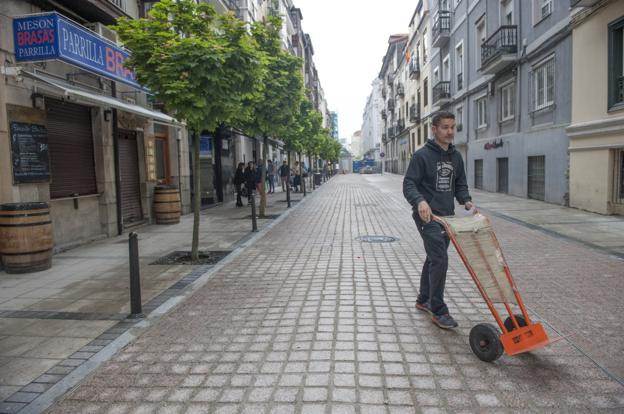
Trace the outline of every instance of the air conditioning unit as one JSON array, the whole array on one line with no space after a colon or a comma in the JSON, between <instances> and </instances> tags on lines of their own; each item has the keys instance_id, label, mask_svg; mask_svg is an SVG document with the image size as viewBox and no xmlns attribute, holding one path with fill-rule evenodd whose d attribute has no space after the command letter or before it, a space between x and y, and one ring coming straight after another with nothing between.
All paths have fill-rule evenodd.
<instances>
[{"instance_id":1,"label":"air conditioning unit","mask_svg":"<svg viewBox=\"0 0 624 414\"><path fill-rule=\"evenodd\" d=\"M99 22L95 22L93 23L88 23L84 26L101 36L117 44L118 42L118 37L116 32L110 29L103 24Z\"/></svg>"}]
</instances>

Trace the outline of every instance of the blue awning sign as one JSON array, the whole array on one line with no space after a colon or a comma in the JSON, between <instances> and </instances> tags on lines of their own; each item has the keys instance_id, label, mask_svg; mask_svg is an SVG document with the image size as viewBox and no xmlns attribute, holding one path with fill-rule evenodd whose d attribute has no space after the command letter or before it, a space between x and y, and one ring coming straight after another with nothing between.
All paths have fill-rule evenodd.
<instances>
[{"instance_id":1,"label":"blue awning sign","mask_svg":"<svg viewBox=\"0 0 624 414\"><path fill-rule=\"evenodd\" d=\"M13 30L16 61L21 62L57 59L116 81L122 82L141 89L137 81L134 72L124 67L124 62L131 56L127 51L112 42L81 26L55 12L15 17L13 21Z\"/></svg>"}]
</instances>

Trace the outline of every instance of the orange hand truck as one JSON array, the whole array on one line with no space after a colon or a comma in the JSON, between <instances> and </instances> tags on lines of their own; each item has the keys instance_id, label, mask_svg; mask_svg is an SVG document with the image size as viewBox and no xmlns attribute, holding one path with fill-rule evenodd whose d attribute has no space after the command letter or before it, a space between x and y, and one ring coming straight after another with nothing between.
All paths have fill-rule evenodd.
<instances>
[{"instance_id":1,"label":"orange hand truck","mask_svg":"<svg viewBox=\"0 0 624 414\"><path fill-rule=\"evenodd\" d=\"M488 323L477 324L470 330L469 341L472 350L479 359L488 362L496 361L504 352L511 356L541 348L560 339L550 340L541 324L532 322L512 277L489 219L480 213L476 213L466 217L443 217L433 216L433 220L441 224L444 228L495 319L500 330ZM509 315L504 321L494 304L502 304ZM521 314L513 314L512 304L520 309Z\"/></svg>"}]
</instances>

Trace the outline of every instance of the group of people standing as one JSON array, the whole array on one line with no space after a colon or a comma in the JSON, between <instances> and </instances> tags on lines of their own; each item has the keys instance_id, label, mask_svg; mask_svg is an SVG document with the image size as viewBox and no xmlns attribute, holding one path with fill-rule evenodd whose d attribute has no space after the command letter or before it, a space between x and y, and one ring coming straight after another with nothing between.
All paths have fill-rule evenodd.
<instances>
[{"instance_id":1,"label":"group of people standing","mask_svg":"<svg viewBox=\"0 0 624 414\"><path fill-rule=\"evenodd\" d=\"M262 181L262 171L263 165L262 160L257 164L253 161L248 161L246 168L244 163L240 162L237 167L234 178L234 183L237 195L236 204L237 207L243 207L242 197L247 196L248 200L248 205L251 204L251 198L253 191L262 191L260 186L265 185ZM279 174L283 192L286 191L286 186L290 185L291 189L295 192L299 192L300 190L302 175L307 174L307 170L303 164L296 161L292 172L286 160L278 169L272 160L268 160L266 168L266 184L268 188L268 193L275 193L275 188L276 174Z\"/></svg>"}]
</instances>

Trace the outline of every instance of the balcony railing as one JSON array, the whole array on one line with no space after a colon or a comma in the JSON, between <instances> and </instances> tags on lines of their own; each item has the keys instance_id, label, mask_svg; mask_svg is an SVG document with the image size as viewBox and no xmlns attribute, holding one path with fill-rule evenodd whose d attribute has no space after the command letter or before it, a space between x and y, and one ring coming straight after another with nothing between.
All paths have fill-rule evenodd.
<instances>
[{"instance_id":1,"label":"balcony railing","mask_svg":"<svg viewBox=\"0 0 624 414\"><path fill-rule=\"evenodd\" d=\"M570 5L572 8L577 7L590 7L598 3L601 0L570 0Z\"/></svg>"},{"instance_id":2,"label":"balcony railing","mask_svg":"<svg viewBox=\"0 0 624 414\"><path fill-rule=\"evenodd\" d=\"M405 129L405 119L401 118L400 117L397 121L396 128L396 133L397 135L402 131Z\"/></svg>"},{"instance_id":3,"label":"balcony railing","mask_svg":"<svg viewBox=\"0 0 624 414\"><path fill-rule=\"evenodd\" d=\"M404 86L400 83L398 83L396 87L396 95L401 97L404 96L405 92L404 91Z\"/></svg>"},{"instance_id":4,"label":"balcony railing","mask_svg":"<svg viewBox=\"0 0 624 414\"><path fill-rule=\"evenodd\" d=\"M457 76L457 90L459 91L463 89L463 73L458 73Z\"/></svg>"},{"instance_id":5,"label":"balcony railing","mask_svg":"<svg viewBox=\"0 0 624 414\"><path fill-rule=\"evenodd\" d=\"M512 55L513 58L517 52L517 26L513 25L511 26L502 26L487 39L481 46L481 67L484 68L492 63L497 59L505 55Z\"/></svg>"},{"instance_id":6,"label":"balcony railing","mask_svg":"<svg viewBox=\"0 0 624 414\"><path fill-rule=\"evenodd\" d=\"M388 128L388 132L387 135L389 139L393 138L395 136L394 131L396 129L392 126Z\"/></svg>"},{"instance_id":7,"label":"balcony railing","mask_svg":"<svg viewBox=\"0 0 624 414\"><path fill-rule=\"evenodd\" d=\"M448 40L450 35L451 23L451 16L450 11L440 10L437 15L434 24L432 32L433 36L433 47L439 47L445 44Z\"/></svg>"},{"instance_id":8,"label":"balcony railing","mask_svg":"<svg viewBox=\"0 0 624 414\"><path fill-rule=\"evenodd\" d=\"M433 104L440 104L445 103L444 101L450 100L451 95L450 92L450 81L439 81L433 88L432 94L433 96Z\"/></svg>"},{"instance_id":9,"label":"balcony railing","mask_svg":"<svg viewBox=\"0 0 624 414\"><path fill-rule=\"evenodd\" d=\"M414 123L418 123L420 121L419 104L413 104L410 108L409 112L410 122Z\"/></svg>"},{"instance_id":10,"label":"balcony railing","mask_svg":"<svg viewBox=\"0 0 624 414\"><path fill-rule=\"evenodd\" d=\"M411 59L409 65L409 75L410 79L415 79L419 77L420 73L420 69L419 65L418 56L415 56L417 57Z\"/></svg>"},{"instance_id":11,"label":"balcony railing","mask_svg":"<svg viewBox=\"0 0 624 414\"><path fill-rule=\"evenodd\" d=\"M394 99L388 99L387 103L387 107L389 111L393 111L395 107L395 104Z\"/></svg>"},{"instance_id":12,"label":"balcony railing","mask_svg":"<svg viewBox=\"0 0 624 414\"><path fill-rule=\"evenodd\" d=\"M108 2L114 5L120 9L123 10L125 10L125 0L108 0Z\"/></svg>"}]
</instances>

